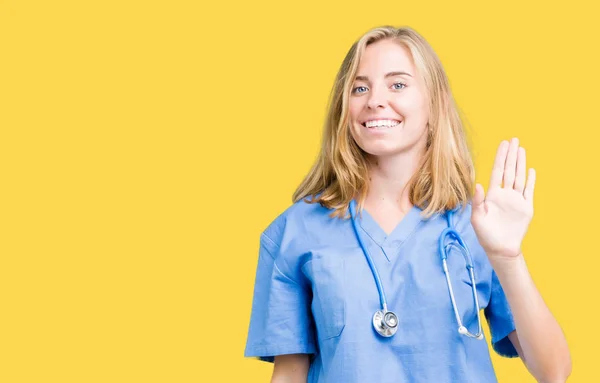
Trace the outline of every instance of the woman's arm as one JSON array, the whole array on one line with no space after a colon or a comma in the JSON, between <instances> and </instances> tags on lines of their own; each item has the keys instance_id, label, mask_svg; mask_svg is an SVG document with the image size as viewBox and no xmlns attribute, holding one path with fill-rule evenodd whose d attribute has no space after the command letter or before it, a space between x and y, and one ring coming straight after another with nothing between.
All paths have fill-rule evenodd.
<instances>
[{"instance_id":1,"label":"woman's arm","mask_svg":"<svg viewBox=\"0 0 600 383\"><path fill-rule=\"evenodd\" d=\"M529 371L539 382L562 383L566 381L571 372L571 358L566 339L559 325L544 302L538 290L535 286L527 269L524 258L520 255L514 259L496 261L494 267L504 291L514 317L516 332L508 336L519 353Z\"/></svg>"},{"instance_id":2,"label":"woman's arm","mask_svg":"<svg viewBox=\"0 0 600 383\"><path fill-rule=\"evenodd\" d=\"M544 302L529 273L521 249L523 240L534 213L533 198L536 175L534 169L526 169L526 154L524 148L520 147L518 139L514 138L509 142L503 141L499 146L494 165L487 194L485 194L482 186L477 183L473 202L471 221L480 243L484 249L496 273L514 317L516 332L508 336L531 373L540 382L564 382L571 373L571 358L565 337L560 327Z\"/></svg>"},{"instance_id":3,"label":"woman's arm","mask_svg":"<svg viewBox=\"0 0 600 383\"><path fill-rule=\"evenodd\" d=\"M283 355L275 356L273 373L271 383L306 383L310 364L309 355L307 354L291 354L289 355Z\"/></svg>"}]
</instances>

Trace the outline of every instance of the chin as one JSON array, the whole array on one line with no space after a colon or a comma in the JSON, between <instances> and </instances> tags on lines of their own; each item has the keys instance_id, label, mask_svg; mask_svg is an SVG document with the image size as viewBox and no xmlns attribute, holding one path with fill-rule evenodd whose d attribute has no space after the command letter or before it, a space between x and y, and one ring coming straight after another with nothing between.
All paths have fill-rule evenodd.
<instances>
[{"instance_id":1,"label":"chin","mask_svg":"<svg viewBox=\"0 0 600 383\"><path fill-rule=\"evenodd\" d=\"M398 155L404 155L409 152L414 151L421 151L426 145L426 137L423 133L420 138L414 139L416 138L400 135L390 135L389 137L374 139L370 137L359 136L359 141L356 141L361 149L369 155L379 157L388 157Z\"/></svg>"},{"instance_id":2,"label":"chin","mask_svg":"<svg viewBox=\"0 0 600 383\"><path fill-rule=\"evenodd\" d=\"M370 146L369 145L363 149L367 154L372 156L379 157L384 157L396 155L405 152L407 148L399 147L383 147L378 145L374 145Z\"/></svg>"}]
</instances>

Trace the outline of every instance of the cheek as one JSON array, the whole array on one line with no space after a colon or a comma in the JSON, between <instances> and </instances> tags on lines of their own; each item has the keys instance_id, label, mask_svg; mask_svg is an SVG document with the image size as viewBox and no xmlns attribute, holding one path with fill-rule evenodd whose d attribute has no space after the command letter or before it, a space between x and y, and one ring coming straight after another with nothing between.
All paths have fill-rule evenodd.
<instances>
[{"instance_id":1,"label":"cheek","mask_svg":"<svg viewBox=\"0 0 600 383\"><path fill-rule=\"evenodd\" d=\"M400 100L396 101L394 106L397 112L401 115L406 118L410 121L416 121L428 120L428 109L427 100L419 96L420 97L406 97Z\"/></svg>"},{"instance_id":2,"label":"cheek","mask_svg":"<svg viewBox=\"0 0 600 383\"><path fill-rule=\"evenodd\" d=\"M362 105L359 101L355 99L351 99L349 102L348 107L349 116L351 121L352 122L356 121L358 118L362 109Z\"/></svg>"},{"instance_id":3,"label":"cheek","mask_svg":"<svg viewBox=\"0 0 600 383\"><path fill-rule=\"evenodd\" d=\"M349 133L352 138L355 142L359 144L361 141L359 128L357 128L357 124L351 121L350 120L349 127Z\"/></svg>"},{"instance_id":4,"label":"cheek","mask_svg":"<svg viewBox=\"0 0 600 383\"><path fill-rule=\"evenodd\" d=\"M420 93L419 97L415 99L415 103L414 107L423 118L426 122L429 118L429 101L428 97L424 94Z\"/></svg>"}]
</instances>

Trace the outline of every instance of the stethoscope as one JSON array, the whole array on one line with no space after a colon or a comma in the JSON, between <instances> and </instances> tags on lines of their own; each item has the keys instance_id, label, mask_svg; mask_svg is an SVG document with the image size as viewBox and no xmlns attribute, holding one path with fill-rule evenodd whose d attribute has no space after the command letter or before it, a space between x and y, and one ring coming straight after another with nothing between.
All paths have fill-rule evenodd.
<instances>
[{"instance_id":1,"label":"stethoscope","mask_svg":"<svg viewBox=\"0 0 600 383\"><path fill-rule=\"evenodd\" d=\"M474 268L468 248L461 237L458 232L453 229L453 224L452 220L454 211L447 211L446 215L448 226L441 234L439 238L439 252L454 312L458 325L458 330L459 334L472 338L483 339L480 315L480 309L477 296ZM447 263L447 259L449 251L452 247L457 248L463 255L470 278L477 316L478 326L478 333L472 334L463 324L459 314L449 274ZM378 290L381 309L376 311L372 320L373 326L377 333L384 337L391 337L397 332L399 320L397 314L388 310L387 302L382 284L377 269L374 264L367 247L363 241L359 229L356 217L356 202L352 200L349 207L355 233L361 247L371 270ZM447 237L452 242L446 243Z\"/></svg>"}]
</instances>

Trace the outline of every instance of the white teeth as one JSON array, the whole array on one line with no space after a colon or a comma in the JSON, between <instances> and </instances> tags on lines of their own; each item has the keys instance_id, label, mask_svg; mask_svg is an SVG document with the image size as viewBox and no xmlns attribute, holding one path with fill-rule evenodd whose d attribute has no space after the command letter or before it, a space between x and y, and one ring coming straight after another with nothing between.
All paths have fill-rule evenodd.
<instances>
[{"instance_id":1,"label":"white teeth","mask_svg":"<svg viewBox=\"0 0 600 383\"><path fill-rule=\"evenodd\" d=\"M381 127L392 127L397 125L401 122L394 120L374 120L372 121L367 121L364 125L368 128Z\"/></svg>"}]
</instances>

